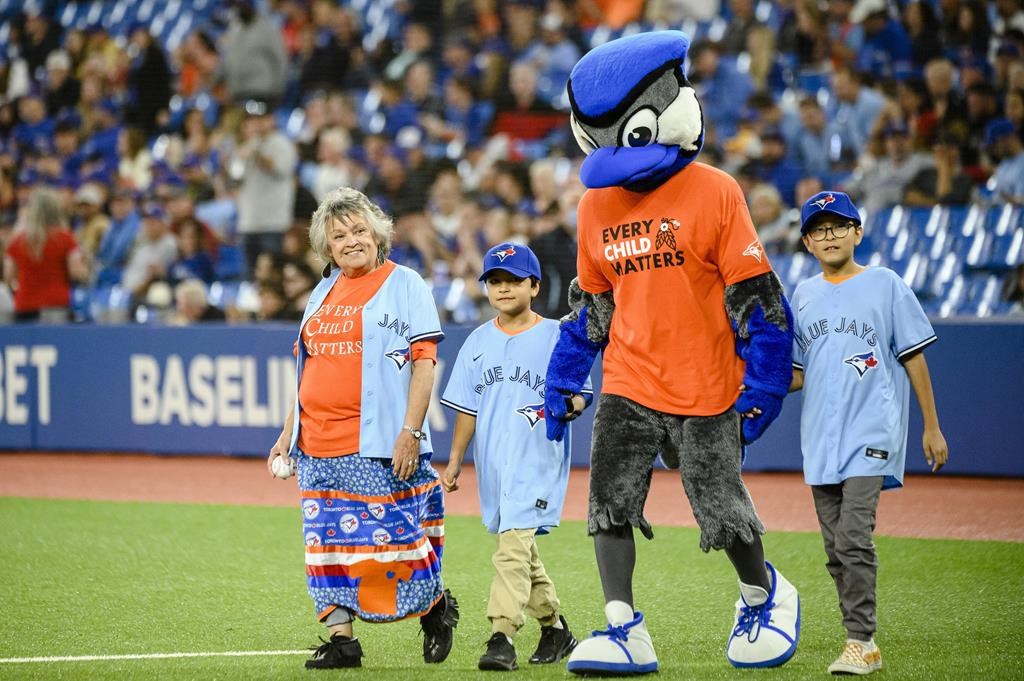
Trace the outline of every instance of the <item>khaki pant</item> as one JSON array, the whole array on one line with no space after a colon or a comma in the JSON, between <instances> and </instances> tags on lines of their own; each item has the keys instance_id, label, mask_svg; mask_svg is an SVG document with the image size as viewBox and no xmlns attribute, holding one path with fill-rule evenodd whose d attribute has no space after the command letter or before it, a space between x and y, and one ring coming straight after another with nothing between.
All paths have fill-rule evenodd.
<instances>
[{"instance_id":1,"label":"khaki pant","mask_svg":"<svg viewBox=\"0 0 1024 681\"><path fill-rule=\"evenodd\" d=\"M492 633L501 632L512 638L525 622L525 615L536 618L542 626L550 626L558 622L560 604L553 584L541 562L536 544L536 529L514 529L497 534L497 549L492 558L496 573L491 586L487 615L492 624Z\"/></svg>"}]
</instances>

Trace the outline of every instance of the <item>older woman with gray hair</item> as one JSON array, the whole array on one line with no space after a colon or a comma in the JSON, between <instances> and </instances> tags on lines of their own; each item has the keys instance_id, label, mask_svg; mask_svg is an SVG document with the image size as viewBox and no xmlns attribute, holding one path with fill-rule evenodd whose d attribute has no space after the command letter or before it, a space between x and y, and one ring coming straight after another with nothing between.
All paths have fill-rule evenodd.
<instances>
[{"instance_id":1,"label":"older woman with gray hair","mask_svg":"<svg viewBox=\"0 0 1024 681\"><path fill-rule=\"evenodd\" d=\"M388 259L393 231L392 220L358 190L343 188L329 192L312 217L310 245L326 264L322 279L311 295L300 325L297 343L297 393L295 405L266 461L270 474L286 478L296 470L302 498L307 583L318 619L327 626L330 636L305 663L307 668L361 667L362 648L353 634L353 621L389 622L419 615L423 636L424 662L441 663L448 656L459 614L457 602L441 581L441 562L444 534L444 503L438 476L430 464L432 446L425 418L433 384L437 342L444 338L431 293L419 274Z\"/></svg>"}]
</instances>

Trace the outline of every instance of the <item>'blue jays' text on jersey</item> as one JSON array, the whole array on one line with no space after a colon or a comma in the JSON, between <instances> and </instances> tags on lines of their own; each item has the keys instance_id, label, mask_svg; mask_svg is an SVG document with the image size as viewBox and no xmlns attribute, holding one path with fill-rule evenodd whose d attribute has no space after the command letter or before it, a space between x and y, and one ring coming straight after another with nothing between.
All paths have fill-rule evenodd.
<instances>
[{"instance_id":1,"label":"'blue jays' text on jersey","mask_svg":"<svg viewBox=\"0 0 1024 681\"><path fill-rule=\"evenodd\" d=\"M570 470L571 426L561 442L550 442L546 436L544 405L544 381L547 365L559 333L559 322L544 318L533 327L513 335L506 333L492 320L474 330L461 348L441 400L446 407L477 417L473 448L483 524L493 533L514 529L543 528L558 526ZM593 393L589 377L583 391Z\"/></svg>"},{"instance_id":2,"label":"'blue jays' text on jersey","mask_svg":"<svg viewBox=\"0 0 1024 681\"><path fill-rule=\"evenodd\" d=\"M896 273L886 268L872 267L836 285L818 275L799 284L790 302L795 317L793 366L804 371L801 441L806 482L813 485L836 484L850 477L884 475L883 489L902 486L908 429L910 382L901 360L937 340L934 331L913 292Z\"/></svg>"}]
</instances>

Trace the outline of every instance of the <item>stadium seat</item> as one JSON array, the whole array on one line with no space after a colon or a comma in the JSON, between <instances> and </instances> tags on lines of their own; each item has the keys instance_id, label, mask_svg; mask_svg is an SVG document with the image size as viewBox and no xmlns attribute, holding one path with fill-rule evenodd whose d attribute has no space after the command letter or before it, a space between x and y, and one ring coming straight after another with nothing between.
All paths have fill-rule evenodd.
<instances>
[{"instance_id":1,"label":"stadium seat","mask_svg":"<svg viewBox=\"0 0 1024 681\"><path fill-rule=\"evenodd\" d=\"M985 317L991 316L1000 306L999 298L1002 286L1002 280L1000 276L986 271L966 275L964 285L964 294L958 306L958 315Z\"/></svg>"},{"instance_id":2,"label":"stadium seat","mask_svg":"<svg viewBox=\"0 0 1024 681\"><path fill-rule=\"evenodd\" d=\"M1007 269L1023 263L1022 250L1024 246L1024 226L1021 219L1024 212L1020 208L1011 204L999 205L989 209L986 219L990 239L989 247L984 254L984 265L992 269Z\"/></svg>"}]
</instances>

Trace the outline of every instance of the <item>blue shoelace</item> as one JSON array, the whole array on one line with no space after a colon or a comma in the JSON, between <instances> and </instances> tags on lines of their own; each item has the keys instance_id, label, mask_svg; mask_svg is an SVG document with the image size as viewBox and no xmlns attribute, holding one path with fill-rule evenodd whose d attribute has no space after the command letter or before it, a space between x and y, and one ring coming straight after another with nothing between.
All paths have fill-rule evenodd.
<instances>
[{"instance_id":1,"label":"blue shoelace","mask_svg":"<svg viewBox=\"0 0 1024 681\"><path fill-rule=\"evenodd\" d=\"M756 641L762 627L769 625L771 617L771 610L774 606L774 603L767 601L761 605L751 606L742 606L739 619L733 633L733 637L746 635L750 642ZM759 626L754 634L755 624Z\"/></svg>"},{"instance_id":2,"label":"blue shoelace","mask_svg":"<svg viewBox=\"0 0 1024 681\"><path fill-rule=\"evenodd\" d=\"M627 629L631 627L632 623L628 623L627 625L615 626L608 624L606 630L596 630L592 631L592 636L606 636L614 640L625 642L628 640L628 634Z\"/></svg>"}]
</instances>

